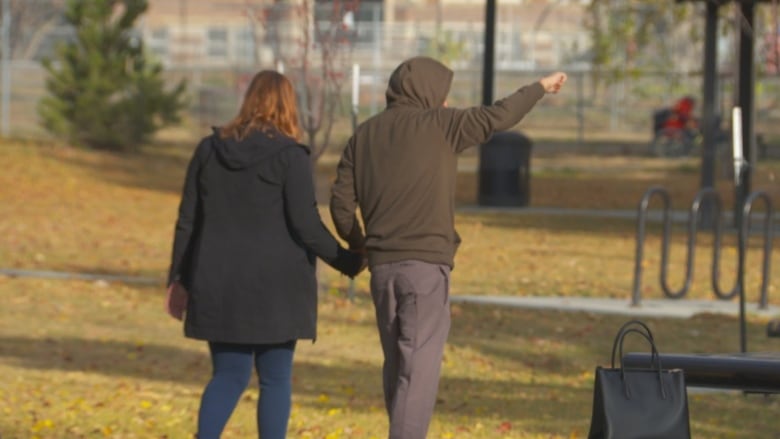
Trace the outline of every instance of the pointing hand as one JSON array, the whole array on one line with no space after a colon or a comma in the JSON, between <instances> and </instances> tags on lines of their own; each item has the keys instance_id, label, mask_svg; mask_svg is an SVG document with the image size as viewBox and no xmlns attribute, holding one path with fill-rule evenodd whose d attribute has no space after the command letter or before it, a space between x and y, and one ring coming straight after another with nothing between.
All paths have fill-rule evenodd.
<instances>
[{"instance_id":1,"label":"pointing hand","mask_svg":"<svg viewBox=\"0 0 780 439\"><path fill-rule=\"evenodd\" d=\"M561 88L567 79L567 75L562 72L557 72L550 75L544 77L539 81L547 93L557 93Z\"/></svg>"}]
</instances>

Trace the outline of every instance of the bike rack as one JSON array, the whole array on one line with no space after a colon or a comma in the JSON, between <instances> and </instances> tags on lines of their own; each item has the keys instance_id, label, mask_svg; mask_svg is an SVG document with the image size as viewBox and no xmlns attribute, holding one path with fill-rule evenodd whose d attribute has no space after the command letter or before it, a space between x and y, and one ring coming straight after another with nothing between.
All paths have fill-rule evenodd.
<instances>
[{"instance_id":1,"label":"bike rack","mask_svg":"<svg viewBox=\"0 0 780 439\"><path fill-rule=\"evenodd\" d=\"M685 277L683 286L675 292L669 287L668 278L669 243L671 235L670 196L667 190L661 187L650 187L643 196L638 208L634 278L632 293L631 306L639 306L641 302L641 291L642 267L648 207L653 196L660 196L663 203L662 208L663 233L661 246L660 283L665 296L672 299L679 299L686 295L692 283L695 252L696 237L698 233L698 224L701 218L701 204L708 199L712 200L714 217L713 232L713 251L711 277L712 288L716 297L723 300L731 299L743 290L744 252L750 225L750 218L753 202L758 199L764 200L766 208L764 227L764 251L761 293L759 304L760 309L766 309L768 305L768 292L770 263L772 244L773 210L770 197L764 192L754 192L745 201L743 208L744 213L739 232L739 248L740 258L737 279L731 290L725 293L719 285L722 235L721 215L722 203L718 194L714 189L706 188L699 191L692 202L688 218L688 232Z\"/></svg>"}]
</instances>

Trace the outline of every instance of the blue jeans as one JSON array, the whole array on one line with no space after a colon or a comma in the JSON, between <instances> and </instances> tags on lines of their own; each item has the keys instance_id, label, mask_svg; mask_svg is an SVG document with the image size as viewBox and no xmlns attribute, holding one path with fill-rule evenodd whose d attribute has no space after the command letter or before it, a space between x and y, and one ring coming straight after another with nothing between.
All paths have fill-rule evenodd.
<instances>
[{"instance_id":1,"label":"blue jeans","mask_svg":"<svg viewBox=\"0 0 780 439\"><path fill-rule=\"evenodd\" d=\"M291 400L291 380L293 357L296 342L294 340L282 344L262 345L250 345L209 342L214 374L203 392L198 418L198 439L218 439L250 380L253 362L259 378L260 394L257 409L258 435L264 439L285 439L290 414Z\"/></svg>"}]
</instances>

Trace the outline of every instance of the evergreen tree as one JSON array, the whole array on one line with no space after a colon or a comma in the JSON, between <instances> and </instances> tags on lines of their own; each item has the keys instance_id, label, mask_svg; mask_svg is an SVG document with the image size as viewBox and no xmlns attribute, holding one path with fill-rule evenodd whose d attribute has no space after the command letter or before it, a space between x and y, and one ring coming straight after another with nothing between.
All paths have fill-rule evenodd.
<instances>
[{"instance_id":1,"label":"evergreen tree","mask_svg":"<svg viewBox=\"0 0 780 439\"><path fill-rule=\"evenodd\" d=\"M48 95L39 102L39 114L46 129L76 145L113 150L130 150L146 143L158 129L179 121L179 113L184 104L185 82L180 82L171 90L166 90L162 75L162 67L147 57L140 38L133 28L136 19L148 9L148 0L68 0L65 19L75 30L74 38L60 45L53 60L44 60L43 64L48 73L46 84Z\"/></svg>"}]
</instances>

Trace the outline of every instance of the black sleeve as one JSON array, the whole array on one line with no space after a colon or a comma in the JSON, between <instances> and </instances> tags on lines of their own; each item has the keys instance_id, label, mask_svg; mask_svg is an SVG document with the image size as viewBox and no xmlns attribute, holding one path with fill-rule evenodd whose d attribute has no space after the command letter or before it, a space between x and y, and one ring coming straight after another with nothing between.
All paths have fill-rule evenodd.
<instances>
[{"instance_id":1,"label":"black sleeve","mask_svg":"<svg viewBox=\"0 0 780 439\"><path fill-rule=\"evenodd\" d=\"M175 226L171 265L168 276L168 286L174 281L185 277L185 273L188 269L186 262L191 251L193 234L197 221L197 216L199 209L198 178L204 159L211 152L211 137L206 137L200 142L191 159L187 170L178 213L178 217Z\"/></svg>"},{"instance_id":2,"label":"black sleeve","mask_svg":"<svg viewBox=\"0 0 780 439\"><path fill-rule=\"evenodd\" d=\"M355 275L361 264L362 257L343 248L323 224L317 208L310 160L304 149L300 147L293 147L288 150L288 167L284 185L284 192L285 210L294 231L303 244L316 255L325 262L343 273L351 276Z\"/></svg>"}]
</instances>

